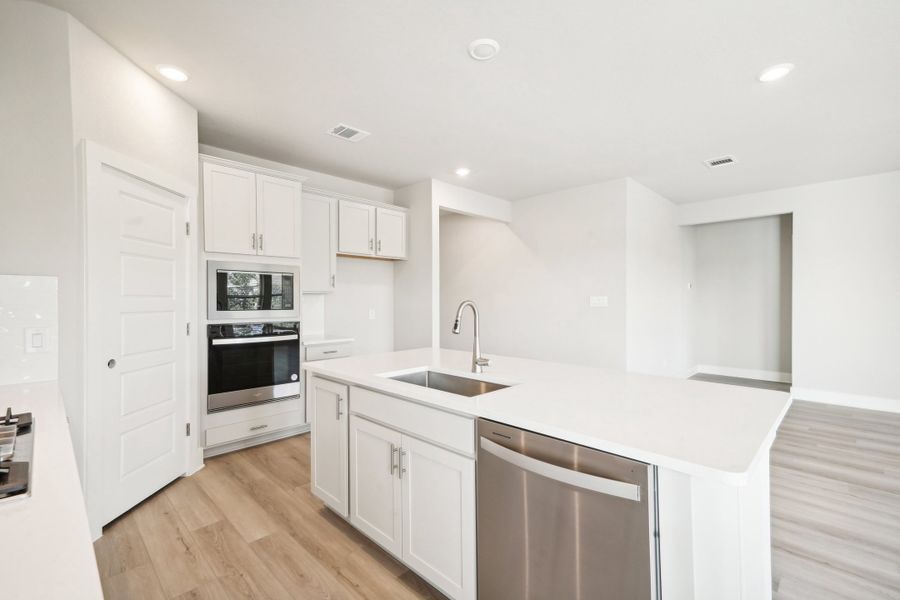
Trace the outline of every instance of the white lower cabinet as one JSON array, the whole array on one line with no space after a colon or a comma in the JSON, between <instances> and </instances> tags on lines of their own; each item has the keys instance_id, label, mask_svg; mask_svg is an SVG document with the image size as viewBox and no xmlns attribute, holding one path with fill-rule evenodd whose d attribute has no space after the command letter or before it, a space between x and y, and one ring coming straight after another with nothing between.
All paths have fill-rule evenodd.
<instances>
[{"instance_id":1,"label":"white lower cabinet","mask_svg":"<svg viewBox=\"0 0 900 600\"><path fill-rule=\"evenodd\" d=\"M353 413L350 418L350 522L447 595L456 600L472 600L476 597L475 460L470 458ZM351 408L357 393L369 399L379 394L351 387ZM434 410L437 419L459 417ZM386 401L394 398L382 396Z\"/></svg>"},{"instance_id":2,"label":"white lower cabinet","mask_svg":"<svg viewBox=\"0 0 900 600\"><path fill-rule=\"evenodd\" d=\"M476 555L475 461L439 447L408 436L403 436L401 455L402 509L402 528L403 532L402 561L453 599L474 599L476 595L475 567Z\"/></svg>"},{"instance_id":3,"label":"white lower cabinet","mask_svg":"<svg viewBox=\"0 0 900 600\"><path fill-rule=\"evenodd\" d=\"M401 517L401 482L399 478L399 465L402 437L400 433L352 414L350 421L350 483L351 491L350 520L356 527L398 558L402 556Z\"/></svg>"},{"instance_id":4,"label":"white lower cabinet","mask_svg":"<svg viewBox=\"0 0 900 600\"><path fill-rule=\"evenodd\" d=\"M337 513L345 517L349 516L348 439L349 435L347 410L348 386L313 376L309 378L308 390L311 431L311 454L312 488L313 493Z\"/></svg>"}]
</instances>

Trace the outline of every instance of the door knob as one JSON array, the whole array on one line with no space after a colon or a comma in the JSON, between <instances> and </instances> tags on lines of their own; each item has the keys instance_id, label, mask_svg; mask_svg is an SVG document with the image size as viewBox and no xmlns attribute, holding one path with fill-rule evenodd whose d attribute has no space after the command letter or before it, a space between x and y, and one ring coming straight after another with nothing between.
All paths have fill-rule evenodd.
<instances>
[{"instance_id":1,"label":"door knob","mask_svg":"<svg viewBox=\"0 0 900 600\"><path fill-rule=\"evenodd\" d=\"M115 368L115 367L117 363L115 359L110 359L107 364L108 368L111 369Z\"/></svg>"}]
</instances>

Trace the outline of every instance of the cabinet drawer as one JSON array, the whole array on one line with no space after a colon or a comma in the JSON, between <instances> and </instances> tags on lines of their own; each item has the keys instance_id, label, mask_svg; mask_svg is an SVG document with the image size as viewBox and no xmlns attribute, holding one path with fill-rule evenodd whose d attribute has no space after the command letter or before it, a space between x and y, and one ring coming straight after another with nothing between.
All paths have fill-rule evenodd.
<instances>
[{"instance_id":1,"label":"cabinet drawer","mask_svg":"<svg viewBox=\"0 0 900 600\"><path fill-rule=\"evenodd\" d=\"M355 387L350 387L350 412L370 418L389 426L469 455L473 455L475 451L475 423L473 418L449 413L413 402Z\"/></svg>"},{"instance_id":2,"label":"cabinet drawer","mask_svg":"<svg viewBox=\"0 0 900 600\"><path fill-rule=\"evenodd\" d=\"M289 427L304 424L303 411L294 411L261 417L237 423L206 429L206 446L209 447L241 439L269 433Z\"/></svg>"},{"instance_id":3,"label":"cabinet drawer","mask_svg":"<svg viewBox=\"0 0 900 600\"><path fill-rule=\"evenodd\" d=\"M351 344L347 343L341 344L328 344L306 347L305 361L312 361L350 356L351 352Z\"/></svg>"}]
</instances>

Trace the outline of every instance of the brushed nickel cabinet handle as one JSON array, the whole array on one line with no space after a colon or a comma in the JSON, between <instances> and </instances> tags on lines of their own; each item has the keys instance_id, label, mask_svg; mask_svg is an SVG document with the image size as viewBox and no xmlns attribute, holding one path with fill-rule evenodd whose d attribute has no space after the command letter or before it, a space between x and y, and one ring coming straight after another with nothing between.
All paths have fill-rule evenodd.
<instances>
[{"instance_id":1,"label":"brushed nickel cabinet handle","mask_svg":"<svg viewBox=\"0 0 900 600\"><path fill-rule=\"evenodd\" d=\"M404 463L404 458L407 454L407 452L401 448L399 450L399 472L398 476L401 480L403 478L403 474L407 472L406 466L405 468Z\"/></svg>"},{"instance_id":2,"label":"brushed nickel cabinet handle","mask_svg":"<svg viewBox=\"0 0 900 600\"><path fill-rule=\"evenodd\" d=\"M262 251L264 250L263 245L263 234L259 234L259 238L258 236L259 242L259 250Z\"/></svg>"},{"instance_id":3,"label":"brushed nickel cabinet handle","mask_svg":"<svg viewBox=\"0 0 900 600\"><path fill-rule=\"evenodd\" d=\"M264 424L255 426L249 428L250 431L255 431L267 428L269 424Z\"/></svg>"},{"instance_id":4,"label":"brushed nickel cabinet handle","mask_svg":"<svg viewBox=\"0 0 900 600\"><path fill-rule=\"evenodd\" d=\"M254 233L250 235L251 239L251 248L255 250L256 250L256 234Z\"/></svg>"},{"instance_id":5,"label":"brushed nickel cabinet handle","mask_svg":"<svg viewBox=\"0 0 900 600\"><path fill-rule=\"evenodd\" d=\"M390 473L392 476L397 469L398 467L397 461L396 463L395 458L399 449L392 443L390 445Z\"/></svg>"},{"instance_id":6,"label":"brushed nickel cabinet handle","mask_svg":"<svg viewBox=\"0 0 900 600\"><path fill-rule=\"evenodd\" d=\"M340 420L344 413L341 409L341 404L343 400L344 399L340 396L337 397L336 406L336 420Z\"/></svg>"}]
</instances>

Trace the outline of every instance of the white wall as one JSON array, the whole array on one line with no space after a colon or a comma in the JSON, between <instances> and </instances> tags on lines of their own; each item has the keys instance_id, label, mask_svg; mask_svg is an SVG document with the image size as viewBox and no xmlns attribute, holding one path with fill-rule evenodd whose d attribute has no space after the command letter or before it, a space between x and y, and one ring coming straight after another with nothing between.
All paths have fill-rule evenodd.
<instances>
[{"instance_id":1,"label":"white wall","mask_svg":"<svg viewBox=\"0 0 900 600\"><path fill-rule=\"evenodd\" d=\"M440 218L440 338L442 347L470 350L472 329L468 314L460 336L449 333L458 302L469 297L477 301L481 314L482 351L488 356L493 353L596 366L625 368L625 250L626 180L615 181L551 193L513 202L511 224L447 213ZM591 295L608 296L608 308L590 308L588 300Z\"/></svg>"},{"instance_id":2,"label":"white wall","mask_svg":"<svg viewBox=\"0 0 900 600\"><path fill-rule=\"evenodd\" d=\"M340 275L335 291L325 296L325 332L330 335L354 337L353 352L357 354L388 352L394 350L394 296L393 273L394 266L391 262L347 257L337 257L337 268ZM375 318L369 319L369 310L374 310Z\"/></svg>"},{"instance_id":3,"label":"white wall","mask_svg":"<svg viewBox=\"0 0 900 600\"><path fill-rule=\"evenodd\" d=\"M686 229L678 226L678 206L634 180L627 179L626 247L626 273L627 301L626 334L627 370L669 376L687 376L689 369L688 343L686 334L687 308L685 258L688 254L689 238Z\"/></svg>"},{"instance_id":4,"label":"white wall","mask_svg":"<svg viewBox=\"0 0 900 600\"><path fill-rule=\"evenodd\" d=\"M408 260L397 262L394 268L394 349L399 350L432 346L436 338L439 303L436 293L439 269L437 252L435 251L438 214L432 205L432 180L426 180L395 191L395 204L408 208Z\"/></svg>"},{"instance_id":5,"label":"white wall","mask_svg":"<svg viewBox=\"0 0 900 600\"><path fill-rule=\"evenodd\" d=\"M680 221L686 225L775 214L793 213L793 391L797 398L834 402L900 411L900 310L898 306L900 291L900 170L889 173L777 190L685 205L680 211Z\"/></svg>"},{"instance_id":6,"label":"white wall","mask_svg":"<svg viewBox=\"0 0 900 600\"><path fill-rule=\"evenodd\" d=\"M58 276L59 336L59 382L73 426L80 426L82 373L83 266L79 226L80 216L76 194L68 52L68 16L63 12L32 2L4 1L0 6L0 157L0 273ZM81 460L80 447L76 447L77 457Z\"/></svg>"},{"instance_id":7,"label":"white wall","mask_svg":"<svg viewBox=\"0 0 900 600\"><path fill-rule=\"evenodd\" d=\"M392 262L359 258L337 257L338 285L332 293L324 294L322 298L304 300L304 331L313 332L322 324L326 335L355 338L354 353L390 352L394 347L394 267ZM394 192L384 188L260 158L211 146L200 145L201 153L308 177L304 184L304 189L313 188L393 204ZM375 320L369 320L369 309L375 309Z\"/></svg>"},{"instance_id":8,"label":"white wall","mask_svg":"<svg viewBox=\"0 0 900 600\"><path fill-rule=\"evenodd\" d=\"M694 244L691 336L693 360L700 371L790 382L791 368L791 215L783 215L700 225L690 228Z\"/></svg>"}]
</instances>

